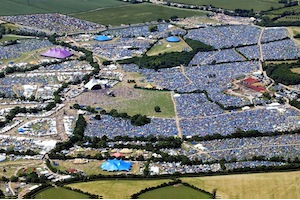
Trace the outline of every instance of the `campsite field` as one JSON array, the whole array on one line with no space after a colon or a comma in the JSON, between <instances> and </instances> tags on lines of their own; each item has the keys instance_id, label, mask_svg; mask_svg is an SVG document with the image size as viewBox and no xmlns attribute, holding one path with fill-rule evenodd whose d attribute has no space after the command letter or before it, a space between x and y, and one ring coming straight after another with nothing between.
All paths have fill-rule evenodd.
<instances>
[{"instance_id":1,"label":"campsite field","mask_svg":"<svg viewBox=\"0 0 300 200\"><path fill-rule=\"evenodd\" d=\"M300 198L300 183L299 185L300 177L300 171L294 172L267 173L234 175L203 177L185 178L181 178L181 180L209 192L213 192L213 189L217 189L217 197L229 199L237 198L246 199L296 199Z\"/></svg>"},{"instance_id":2,"label":"campsite field","mask_svg":"<svg viewBox=\"0 0 300 200\"><path fill-rule=\"evenodd\" d=\"M171 180L166 179L162 179L160 180L106 180L96 181L77 183L66 185L69 187L82 190L82 191L91 193L92 194L96 194L100 196L103 196L103 199L129 199L132 194L139 192L139 191L148 187L153 187L161 184L165 182L169 182Z\"/></svg>"},{"instance_id":3,"label":"campsite field","mask_svg":"<svg viewBox=\"0 0 300 200\"><path fill-rule=\"evenodd\" d=\"M97 9L118 6L127 5L126 3L121 1L115 0L84 0L86 1L78 0L46 0L1 0L0 14L1 16L8 15L34 14L41 13L53 13L57 12L65 14L75 13L93 10Z\"/></svg>"},{"instance_id":4,"label":"campsite field","mask_svg":"<svg viewBox=\"0 0 300 200\"><path fill-rule=\"evenodd\" d=\"M170 118L175 116L174 106L172 101L170 92L162 91L153 91L149 90L137 89L132 88L134 84L128 84L127 79L133 79L137 80L143 77L135 73L126 73L126 78L124 81L115 86L113 90L117 97L108 97L105 92L98 91L94 91L86 92L77 97L75 101L81 105L85 104L90 105L93 107L100 107L108 111L115 109L119 112L125 112L130 115L140 114L150 116ZM154 107L158 105L161 109L161 112L155 112ZM148 84L144 84L145 86Z\"/></svg>"},{"instance_id":5,"label":"campsite field","mask_svg":"<svg viewBox=\"0 0 300 200\"><path fill-rule=\"evenodd\" d=\"M232 10L239 9L245 9L249 10L252 9L256 11L262 11L270 9L271 7L276 8L283 7L283 4L279 4L277 0L270 0L266 1L262 0L254 0L250 1L246 0L171 0L171 2L183 3L197 5L210 5L218 7Z\"/></svg>"},{"instance_id":6,"label":"campsite field","mask_svg":"<svg viewBox=\"0 0 300 200\"><path fill-rule=\"evenodd\" d=\"M115 8L110 8L104 9L97 11L83 13L79 13L74 15L73 16L78 18L106 25L112 25L131 24L147 22L151 21L155 21L159 19L169 19L173 16L184 17L198 16L202 16L206 14L206 12L200 11L190 10L184 9L180 9L152 4L146 3L139 4L129 4L131 5Z\"/></svg>"},{"instance_id":7,"label":"campsite field","mask_svg":"<svg viewBox=\"0 0 300 200\"><path fill-rule=\"evenodd\" d=\"M180 185L175 185L173 186L169 186L153 190L140 195L138 198L141 199L210 199L210 196L206 194L186 186Z\"/></svg>"},{"instance_id":8,"label":"campsite field","mask_svg":"<svg viewBox=\"0 0 300 200\"><path fill-rule=\"evenodd\" d=\"M164 39L163 39L158 42L161 44L157 44L152 47L147 53L148 56L152 56L165 53L174 52L182 52L184 48L191 50L192 50L186 42L182 39L177 43L172 43L168 42ZM167 46L168 45L170 46Z\"/></svg>"},{"instance_id":9,"label":"campsite field","mask_svg":"<svg viewBox=\"0 0 300 200\"><path fill-rule=\"evenodd\" d=\"M47 189L43 191L42 191L35 196L35 199L86 199L90 196L81 193L70 190L60 187L56 188L53 188Z\"/></svg>"},{"instance_id":10,"label":"campsite field","mask_svg":"<svg viewBox=\"0 0 300 200\"><path fill-rule=\"evenodd\" d=\"M73 160L65 160L67 161L60 160L56 160L54 161L60 165L54 167L61 171L64 171L68 169L76 169L82 171L83 171L88 175L96 175L100 174L107 175L122 174L127 172L110 172L104 171L100 168L101 164L105 162L106 161L90 160L89 161L89 162L85 164L74 164ZM135 174L139 172L140 166L139 164L135 163L134 162L132 168L129 172Z\"/></svg>"}]
</instances>

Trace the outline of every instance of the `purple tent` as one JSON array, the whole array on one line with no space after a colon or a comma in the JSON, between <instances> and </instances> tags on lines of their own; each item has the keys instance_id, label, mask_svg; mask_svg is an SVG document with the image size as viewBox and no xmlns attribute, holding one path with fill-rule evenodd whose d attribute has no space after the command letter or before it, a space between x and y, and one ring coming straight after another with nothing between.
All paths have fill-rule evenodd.
<instances>
[{"instance_id":1,"label":"purple tent","mask_svg":"<svg viewBox=\"0 0 300 200\"><path fill-rule=\"evenodd\" d=\"M63 59L73 55L74 54L69 51L65 49L59 48L52 48L42 54L40 55L42 56L56 58Z\"/></svg>"}]
</instances>

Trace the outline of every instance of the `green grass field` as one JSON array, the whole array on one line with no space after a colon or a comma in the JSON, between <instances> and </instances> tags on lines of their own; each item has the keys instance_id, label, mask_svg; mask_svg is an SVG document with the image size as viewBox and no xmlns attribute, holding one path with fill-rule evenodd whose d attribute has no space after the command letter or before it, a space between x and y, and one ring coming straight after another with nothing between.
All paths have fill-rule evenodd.
<instances>
[{"instance_id":1,"label":"green grass field","mask_svg":"<svg viewBox=\"0 0 300 200\"><path fill-rule=\"evenodd\" d=\"M182 52L184 48L188 48L188 49L192 50L189 46L185 41L181 39L181 41L177 43L172 43L168 42L164 39L163 39L159 41L161 42L161 44L157 44L152 47L147 53L148 56L152 56L165 53L174 52ZM169 45L168 47L166 46Z\"/></svg>"},{"instance_id":2,"label":"green grass field","mask_svg":"<svg viewBox=\"0 0 300 200\"><path fill-rule=\"evenodd\" d=\"M15 35L5 35L0 39L0 43L1 42L12 40L16 40L19 39L17 40L29 38L31 37L23 37Z\"/></svg>"},{"instance_id":3,"label":"green grass field","mask_svg":"<svg viewBox=\"0 0 300 200\"><path fill-rule=\"evenodd\" d=\"M294 199L300 199L300 183L299 185L300 177L300 171L296 171L294 172L263 173L251 174L232 175L220 176L203 177L185 178L181 178L181 180L197 187L205 190L211 192L215 189L217 189L217 197L228 199Z\"/></svg>"},{"instance_id":4,"label":"green grass field","mask_svg":"<svg viewBox=\"0 0 300 200\"><path fill-rule=\"evenodd\" d=\"M35 196L35 199L87 199L89 196L81 193L70 190L60 187L56 188L51 188L43 191L39 193Z\"/></svg>"},{"instance_id":5,"label":"green grass field","mask_svg":"<svg viewBox=\"0 0 300 200\"><path fill-rule=\"evenodd\" d=\"M179 17L202 16L206 13L202 11L197 11L184 9L180 9L164 6L157 5L146 3L140 4L131 4L127 6L115 8L109 8L97 11L82 13L73 15L78 18L98 23L106 25L111 25L130 24L141 23L151 21L155 21L158 19L169 19L170 17L175 15Z\"/></svg>"},{"instance_id":6,"label":"green grass field","mask_svg":"<svg viewBox=\"0 0 300 200\"><path fill-rule=\"evenodd\" d=\"M92 194L95 194L103 196L103 199L129 199L132 194L139 192L139 191L148 187L153 187L161 184L165 182L169 182L171 180L164 179L160 179L162 180L110 180L96 181L77 183L66 185L69 187L79 189L85 192L88 192Z\"/></svg>"},{"instance_id":7,"label":"green grass field","mask_svg":"<svg viewBox=\"0 0 300 200\"><path fill-rule=\"evenodd\" d=\"M140 195L138 198L141 199L210 199L210 196L206 194L186 186L180 185L176 185L178 186L169 186L153 190Z\"/></svg>"},{"instance_id":8,"label":"green grass field","mask_svg":"<svg viewBox=\"0 0 300 200\"><path fill-rule=\"evenodd\" d=\"M169 2L174 2L190 4L199 5L212 5L218 7L233 10L240 8L238 9L245 9L249 10L252 9L256 11L261 11L270 9L272 7L276 8L283 7L283 4L279 4L277 0L250 0L252 1L246 0L172 0Z\"/></svg>"},{"instance_id":9,"label":"green grass field","mask_svg":"<svg viewBox=\"0 0 300 200\"><path fill-rule=\"evenodd\" d=\"M104 8L118 6L126 5L126 3L121 1L115 0L84 0L86 1L78 0L23 0L1 0L0 15L4 16L5 15L16 15L25 14L48 13L52 13L57 12L65 14L75 13L93 10L100 8Z\"/></svg>"}]
</instances>

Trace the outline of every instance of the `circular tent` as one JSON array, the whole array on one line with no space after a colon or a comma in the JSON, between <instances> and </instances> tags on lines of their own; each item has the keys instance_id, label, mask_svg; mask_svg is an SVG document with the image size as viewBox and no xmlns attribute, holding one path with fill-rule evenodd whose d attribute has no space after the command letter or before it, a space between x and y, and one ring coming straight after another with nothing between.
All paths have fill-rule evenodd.
<instances>
[{"instance_id":1,"label":"circular tent","mask_svg":"<svg viewBox=\"0 0 300 200\"><path fill-rule=\"evenodd\" d=\"M0 162L2 162L6 160L6 156L4 155L0 155Z\"/></svg>"},{"instance_id":2,"label":"circular tent","mask_svg":"<svg viewBox=\"0 0 300 200\"><path fill-rule=\"evenodd\" d=\"M119 160L115 158L116 159L109 159L101 165L101 169L105 171L110 171L108 172L115 171L129 171L131 169L132 165L132 163L130 162L126 162L121 159L122 160Z\"/></svg>"},{"instance_id":3,"label":"circular tent","mask_svg":"<svg viewBox=\"0 0 300 200\"><path fill-rule=\"evenodd\" d=\"M178 37L172 36L165 39L167 40L165 41L170 42L179 42L180 40Z\"/></svg>"},{"instance_id":4,"label":"circular tent","mask_svg":"<svg viewBox=\"0 0 300 200\"><path fill-rule=\"evenodd\" d=\"M94 40L101 41L108 41L113 40L109 37L104 35L98 35L94 37Z\"/></svg>"}]
</instances>

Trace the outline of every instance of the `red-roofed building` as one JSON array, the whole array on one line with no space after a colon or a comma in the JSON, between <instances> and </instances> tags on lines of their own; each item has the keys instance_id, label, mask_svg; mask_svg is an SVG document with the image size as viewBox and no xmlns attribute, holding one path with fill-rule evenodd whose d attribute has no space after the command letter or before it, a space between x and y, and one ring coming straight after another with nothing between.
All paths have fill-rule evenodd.
<instances>
[{"instance_id":1,"label":"red-roofed building","mask_svg":"<svg viewBox=\"0 0 300 200\"><path fill-rule=\"evenodd\" d=\"M242 81L244 83L242 84L251 85L255 83L259 82L257 79L250 77L248 78L247 78Z\"/></svg>"},{"instance_id":2,"label":"red-roofed building","mask_svg":"<svg viewBox=\"0 0 300 200\"><path fill-rule=\"evenodd\" d=\"M77 170L75 169L69 168L71 169L67 169L66 172L72 174L73 173L77 173Z\"/></svg>"}]
</instances>

